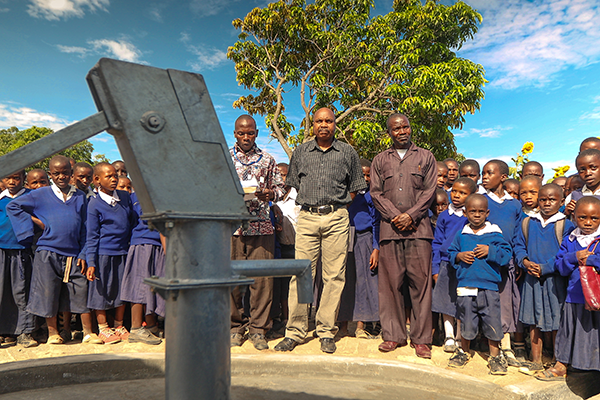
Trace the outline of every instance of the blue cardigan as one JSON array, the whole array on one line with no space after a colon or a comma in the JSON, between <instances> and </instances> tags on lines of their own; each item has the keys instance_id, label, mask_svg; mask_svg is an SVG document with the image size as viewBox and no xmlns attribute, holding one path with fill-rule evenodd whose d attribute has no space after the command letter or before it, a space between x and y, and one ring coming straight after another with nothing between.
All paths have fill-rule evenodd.
<instances>
[{"instance_id":1,"label":"blue cardigan","mask_svg":"<svg viewBox=\"0 0 600 400\"><path fill-rule=\"evenodd\" d=\"M15 234L7 212L6 207L13 198L7 196L0 199L0 249L13 249L22 250L28 247L25 246L19 243ZM30 189L25 189L25 192L21 196L31 191Z\"/></svg>"},{"instance_id":2,"label":"blue cardigan","mask_svg":"<svg viewBox=\"0 0 600 400\"><path fill-rule=\"evenodd\" d=\"M579 264L576 255L577 251L585 249L585 247L581 246L577 240L571 241L568 237L563 240L556 258L556 268L562 276L568 277L567 292L566 302L573 303L585 304L585 300L581 286ZM588 256L586 264L600 268L600 256L595 254Z\"/></svg>"},{"instance_id":3,"label":"blue cardigan","mask_svg":"<svg viewBox=\"0 0 600 400\"><path fill-rule=\"evenodd\" d=\"M367 191L365 194L357 193L351 204L348 208L350 224L355 227L357 232L361 232L371 230L373 234L373 249L379 249L379 232L381 216L373 204L370 193Z\"/></svg>"},{"instance_id":4,"label":"blue cardigan","mask_svg":"<svg viewBox=\"0 0 600 400\"><path fill-rule=\"evenodd\" d=\"M147 221L141 218L142 210L138 200L135 192L131 194L131 200L133 204L133 209L136 214L137 218L137 222L133 229L131 240L131 246L137 245L148 244L159 246L161 246L160 235L158 231L149 229Z\"/></svg>"},{"instance_id":5,"label":"blue cardigan","mask_svg":"<svg viewBox=\"0 0 600 400\"><path fill-rule=\"evenodd\" d=\"M37 251L46 250L62 255L76 257L85 260L87 203L85 194L77 189L70 199L65 202L61 201L54 193L51 187L44 187L31 191L9 202L7 206L7 211L18 241L25 246L30 246L34 233L34 224L30 216L35 216L44 223L45 229L37 243Z\"/></svg>"},{"instance_id":6,"label":"blue cardigan","mask_svg":"<svg viewBox=\"0 0 600 400\"><path fill-rule=\"evenodd\" d=\"M455 214L450 215L448 210L444 210L438 217L432 244L433 257L432 262L432 275L438 274L441 261L449 261L448 249L457 233L467 224L468 220L464 214L460 217Z\"/></svg>"},{"instance_id":7,"label":"blue cardigan","mask_svg":"<svg viewBox=\"0 0 600 400\"><path fill-rule=\"evenodd\" d=\"M517 227L520 225L524 215L522 211L521 203L515 199L505 199L502 203L498 203L490 198L487 193L485 195L488 199L488 208L490 212L487 220L496 225L502 230L504 237L509 244L513 245L514 237Z\"/></svg>"}]
</instances>

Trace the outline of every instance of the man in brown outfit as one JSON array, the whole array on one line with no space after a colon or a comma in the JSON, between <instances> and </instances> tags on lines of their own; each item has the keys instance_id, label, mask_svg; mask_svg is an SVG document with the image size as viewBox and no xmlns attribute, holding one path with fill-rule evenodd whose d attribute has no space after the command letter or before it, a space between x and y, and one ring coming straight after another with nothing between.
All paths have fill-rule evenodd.
<instances>
[{"instance_id":1,"label":"man in brown outfit","mask_svg":"<svg viewBox=\"0 0 600 400\"><path fill-rule=\"evenodd\" d=\"M407 278L412 303L411 326L411 346L415 348L416 355L423 358L431 358L430 344L432 339L431 292L432 283L431 272L431 261L433 233L428 214L428 210L433 200L436 188L437 172L436 160L431 152L416 146L411 140L411 127L407 117L401 114L391 114L387 122L388 133L393 141L393 147L377 155L372 162L371 171L371 196L376 207L382 215L380 231L379 296L379 306L383 340L378 349L386 353L407 344L406 317L403 297L401 290L405 277Z\"/></svg>"}]
</instances>

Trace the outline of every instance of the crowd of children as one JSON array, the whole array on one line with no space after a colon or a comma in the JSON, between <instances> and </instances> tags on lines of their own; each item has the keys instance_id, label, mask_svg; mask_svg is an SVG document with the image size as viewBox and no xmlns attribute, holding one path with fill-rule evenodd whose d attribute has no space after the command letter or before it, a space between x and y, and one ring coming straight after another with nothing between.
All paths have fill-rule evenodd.
<instances>
[{"instance_id":1,"label":"crowd of children","mask_svg":"<svg viewBox=\"0 0 600 400\"><path fill-rule=\"evenodd\" d=\"M576 159L577 174L544 184L543 166L533 160L524 165L520 180L509 179L509 166L501 160L491 160L481 168L475 160L456 161L449 159L437 163L438 187L430 213L435 232L432 247L432 312L439 316L443 350L452 354L447 365L460 368L469 362L474 348L489 352L488 366L491 374L506 374L509 365L543 380L565 379L568 365L578 369L600 371L600 312L587 310L577 267L584 264L600 267L600 257L589 247L600 234L600 138L586 138ZM0 334L6 343L13 341L27 347L37 345L36 333L45 320L49 344L59 344L71 340L71 314L80 315L84 343L106 344L124 341L160 344L156 315L164 316L164 302L142 283L145 277L164 275L164 238L147 226L123 163L75 164L63 156L54 156L49 163L49 176L41 169L16 173L2 179L0 202ZM349 207L351 233L346 285L353 295L343 297L339 318L344 332L346 321L357 321L356 338L377 338L378 305L377 276L379 249L379 216L368 191L358 193ZM279 257L294 258L294 229L299 210L293 189L272 207ZM275 286L272 316L280 320L275 329L284 326L287 315L287 279L279 279ZM369 182L370 162L361 160L364 177ZM131 320L126 322L126 307L130 305ZM278 164L284 178L288 165Z\"/></svg>"},{"instance_id":2,"label":"crowd of children","mask_svg":"<svg viewBox=\"0 0 600 400\"><path fill-rule=\"evenodd\" d=\"M150 230L141 216L141 210L122 161L111 164L102 162L93 167L84 162L74 163L71 159L58 155L49 160L48 174L43 170L20 171L2 179L3 190L0 195L0 335L4 344L14 342L25 347L35 347L41 339L50 344L62 344L74 339L73 325L81 324L82 342L92 344L110 344L125 340L138 343L161 344L155 315L164 316L164 303L142 283L144 278L161 275L164 270L164 244L158 232ZM125 321L126 304L131 304L131 321Z\"/></svg>"}]
</instances>

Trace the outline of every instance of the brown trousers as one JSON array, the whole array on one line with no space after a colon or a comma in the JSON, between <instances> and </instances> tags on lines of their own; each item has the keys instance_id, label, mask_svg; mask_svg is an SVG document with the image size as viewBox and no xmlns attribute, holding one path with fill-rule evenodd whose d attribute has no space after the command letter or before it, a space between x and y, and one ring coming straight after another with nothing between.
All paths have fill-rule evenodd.
<instances>
[{"instance_id":1,"label":"brown trousers","mask_svg":"<svg viewBox=\"0 0 600 400\"><path fill-rule=\"evenodd\" d=\"M254 278L254 283L249 286L250 294L250 319L244 317L244 312L243 301L244 293L241 286L236 286L231 293L231 333L239 333L243 335L247 328L250 334L257 333L265 334L272 327L272 321L270 317L270 312L273 296L273 278L267 277ZM273 259L275 246L274 235L261 235L259 236L233 236L231 242L231 260L244 260Z\"/></svg>"},{"instance_id":2,"label":"brown trousers","mask_svg":"<svg viewBox=\"0 0 600 400\"><path fill-rule=\"evenodd\" d=\"M412 307L410 322L410 340L416 344L429 344L432 340L432 313L431 308L432 294L431 259L432 249L430 240L416 239L406 239L402 240L388 240L380 242L379 281L379 309L383 340L396 342L404 344L407 342L406 320L404 300L402 293L402 284L407 278Z\"/></svg>"}]
</instances>

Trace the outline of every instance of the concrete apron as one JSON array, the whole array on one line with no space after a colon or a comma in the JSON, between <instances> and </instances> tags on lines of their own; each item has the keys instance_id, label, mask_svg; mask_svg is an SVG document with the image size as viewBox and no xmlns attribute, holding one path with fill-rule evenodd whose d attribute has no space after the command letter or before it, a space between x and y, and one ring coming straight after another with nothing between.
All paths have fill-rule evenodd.
<instances>
[{"instance_id":1,"label":"concrete apron","mask_svg":"<svg viewBox=\"0 0 600 400\"><path fill-rule=\"evenodd\" d=\"M363 388L392 387L397 388L397 399L405 398L402 387L411 392L421 392L428 398L439 398L452 397L464 399L532 399L581 399L574 395L564 382L541 382L533 380L516 385L502 386L438 367L391 360L387 361L375 361L370 359L316 355L295 356L290 354L256 355L232 355L232 376L233 386L248 386L267 392L274 390L295 393L310 391L311 395L293 397L300 400L318 395L333 399L352 399L352 395L343 394L344 382L360 382L364 384ZM104 354L61 357L14 362L0 365L0 394L52 387L111 381L131 381L164 377L164 355L154 353L139 353L134 355L120 355ZM319 386L318 381L330 383ZM341 388L336 394L335 385Z\"/></svg>"}]
</instances>

